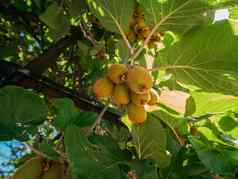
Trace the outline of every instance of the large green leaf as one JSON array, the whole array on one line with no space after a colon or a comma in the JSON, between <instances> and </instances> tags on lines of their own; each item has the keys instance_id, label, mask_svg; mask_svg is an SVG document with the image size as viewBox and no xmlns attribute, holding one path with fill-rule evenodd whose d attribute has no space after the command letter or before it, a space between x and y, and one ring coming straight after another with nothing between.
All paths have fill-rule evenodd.
<instances>
[{"instance_id":1,"label":"large green leaf","mask_svg":"<svg viewBox=\"0 0 238 179\"><path fill-rule=\"evenodd\" d=\"M92 112L81 112L74 104L72 100L66 98L62 98L60 99L54 99L53 102L55 110L56 116L54 123L55 126L59 128L64 130L68 125L74 124L80 127L85 127L93 124L97 117L97 114Z\"/></svg>"},{"instance_id":2,"label":"large green leaf","mask_svg":"<svg viewBox=\"0 0 238 179\"><path fill-rule=\"evenodd\" d=\"M89 179L99 179L104 178L105 174L112 173L111 176L118 178L119 172L120 174L118 165L125 160L124 155L117 151L117 147L113 146L112 141L108 143L108 140L102 140L94 138L94 144L90 142L87 138L83 133L81 129L74 125L67 127L65 135L65 140L66 152L68 157L70 161L70 167L75 177ZM116 149L116 153L112 153L113 150L115 152Z\"/></svg>"},{"instance_id":3,"label":"large green leaf","mask_svg":"<svg viewBox=\"0 0 238 179\"><path fill-rule=\"evenodd\" d=\"M191 95L190 99L188 99L186 106L186 115L200 116L205 114L212 113L219 113L228 111L233 110L237 110L238 108L238 97L216 93L196 92L192 92Z\"/></svg>"},{"instance_id":4,"label":"large green leaf","mask_svg":"<svg viewBox=\"0 0 238 179\"><path fill-rule=\"evenodd\" d=\"M156 26L159 31L172 31L176 33L183 34L195 26L205 24L210 22L211 23L214 17L215 9L220 8L224 8L238 3L234 0L225 0L221 1L217 0L206 0L208 1L202 0L138 0L143 7L145 11L145 18L147 23L151 26Z\"/></svg>"},{"instance_id":5,"label":"large green leaf","mask_svg":"<svg viewBox=\"0 0 238 179\"><path fill-rule=\"evenodd\" d=\"M46 119L47 109L46 105L44 103L43 99L36 94L31 91L26 90L22 88L13 86L8 86L0 89L0 140L6 140L15 138L22 139L26 137L27 133L33 130Z\"/></svg>"},{"instance_id":6,"label":"large green leaf","mask_svg":"<svg viewBox=\"0 0 238 179\"><path fill-rule=\"evenodd\" d=\"M237 80L238 70L238 53L237 49L238 43L238 29L236 23L231 21L221 21L223 22L218 22L212 25L206 26L192 31L188 34L180 41L171 47L164 50L159 53L159 58L156 59L161 61L161 69L165 69L167 73L174 75L177 81L188 85L192 85L197 87L204 91L225 93L238 95L238 85Z\"/></svg>"},{"instance_id":7,"label":"large green leaf","mask_svg":"<svg viewBox=\"0 0 238 179\"><path fill-rule=\"evenodd\" d=\"M135 5L135 1L133 0L87 0L90 7L91 12L98 18L105 28L106 28L111 31L120 33L121 30L126 31L128 30L129 26L129 22L132 16L134 9Z\"/></svg>"},{"instance_id":8,"label":"large green leaf","mask_svg":"<svg viewBox=\"0 0 238 179\"><path fill-rule=\"evenodd\" d=\"M220 149L214 148L211 144L207 144L198 139L194 137L190 136L189 139L189 140L195 149L198 155L198 156L205 166L211 170L212 171L219 174L224 174L222 175L228 174L234 171L235 168L233 164L232 166L232 162L230 159L228 155L227 157L225 152L224 154L222 149Z\"/></svg>"},{"instance_id":9,"label":"large green leaf","mask_svg":"<svg viewBox=\"0 0 238 179\"><path fill-rule=\"evenodd\" d=\"M167 143L167 139L166 132L162 126L159 120L151 116L149 116L146 122L141 125L136 125L135 123L132 127L132 132L133 142L136 148L138 155L140 159L151 159L155 161L161 169L169 165L170 161L170 155L166 149Z\"/></svg>"},{"instance_id":10,"label":"large green leaf","mask_svg":"<svg viewBox=\"0 0 238 179\"><path fill-rule=\"evenodd\" d=\"M78 16L84 12L87 7L87 3L86 0L71 0L69 3L69 14L72 16Z\"/></svg>"},{"instance_id":11,"label":"large green leaf","mask_svg":"<svg viewBox=\"0 0 238 179\"><path fill-rule=\"evenodd\" d=\"M218 135L216 135L216 133L211 129L207 127L200 127L197 129L205 138L206 136L206 139L212 142L219 143L223 145L229 145L221 139L220 139ZM230 144L229 146L231 146Z\"/></svg>"},{"instance_id":12,"label":"large green leaf","mask_svg":"<svg viewBox=\"0 0 238 179\"><path fill-rule=\"evenodd\" d=\"M231 116L227 115L223 115L223 116L214 117L213 120L214 123L220 132L222 132L224 135L232 137L233 139L238 141L238 118L236 117Z\"/></svg>"},{"instance_id":13,"label":"large green leaf","mask_svg":"<svg viewBox=\"0 0 238 179\"><path fill-rule=\"evenodd\" d=\"M139 0L139 3L144 7L145 13L145 18L148 24L153 26L157 26L159 31L172 31L178 33L184 33L193 27L199 25L203 24L206 20L211 20L214 14L210 12L212 8L209 3L209 2L201 0L165 0L161 1L157 0Z\"/></svg>"}]
</instances>

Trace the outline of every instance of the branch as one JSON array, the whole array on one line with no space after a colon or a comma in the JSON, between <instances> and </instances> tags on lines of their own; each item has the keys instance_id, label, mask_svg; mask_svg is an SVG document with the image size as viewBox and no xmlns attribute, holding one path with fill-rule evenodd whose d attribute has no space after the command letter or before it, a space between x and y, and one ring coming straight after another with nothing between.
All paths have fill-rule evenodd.
<instances>
[{"instance_id":1,"label":"branch","mask_svg":"<svg viewBox=\"0 0 238 179\"><path fill-rule=\"evenodd\" d=\"M102 110L104 107L104 105L82 93L81 93L74 91L56 83L50 79L43 76L32 74L26 69L22 68L19 66L11 62L7 62L2 60L0 60L0 86L10 85L14 85L21 86L21 87L34 89L37 91L41 92L47 96L52 98L55 97L67 97L74 101L75 105L79 107L81 109L85 111L89 111L94 112L100 114ZM126 127L119 119L121 115L115 112L111 112L114 111L110 108L109 107L103 116L103 117L116 124L122 127Z\"/></svg>"},{"instance_id":2,"label":"branch","mask_svg":"<svg viewBox=\"0 0 238 179\"><path fill-rule=\"evenodd\" d=\"M71 33L71 34L59 40L50 48L41 55L36 59L27 64L26 67L28 69L33 73L37 75L41 75L43 73L50 67L55 64L56 61L59 56L65 49L65 48L78 42L78 41L83 39L83 34L81 30L74 28L72 28Z\"/></svg>"}]
</instances>

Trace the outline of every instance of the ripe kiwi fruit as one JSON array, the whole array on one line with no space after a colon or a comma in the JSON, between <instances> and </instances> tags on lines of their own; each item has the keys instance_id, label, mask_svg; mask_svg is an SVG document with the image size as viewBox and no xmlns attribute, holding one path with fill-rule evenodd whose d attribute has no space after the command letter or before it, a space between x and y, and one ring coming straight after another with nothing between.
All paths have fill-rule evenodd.
<instances>
[{"instance_id":1,"label":"ripe kiwi fruit","mask_svg":"<svg viewBox=\"0 0 238 179\"><path fill-rule=\"evenodd\" d=\"M113 64L109 69L108 76L111 81L116 84L120 84L126 81L128 68L127 67L125 64Z\"/></svg>"},{"instance_id":2,"label":"ripe kiwi fruit","mask_svg":"<svg viewBox=\"0 0 238 179\"><path fill-rule=\"evenodd\" d=\"M114 86L112 82L107 78L101 78L97 80L93 86L93 91L98 98L106 98L112 96Z\"/></svg>"},{"instance_id":3,"label":"ripe kiwi fruit","mask_svg":"<svg viewBox=\"0 0 238 179\"><path fill-rule=\"evenodd\" d=\"M150 73L143 67L139 66L135 66L128 70L127 77L127 83L130 89L135 93L139 94L143 94L148 93L151 88L152 88L153 84L153 79Z\"/></svg>"},{"instance_id":4,"label":"ripe kiwi fruit","mask_svg":"<svg viewBox=\"0 0 238 179\"><path fill-rule=\"evenodd\" d=\"M147 113L145 109L145 106L140 106L133 104L135 103L130 103L128 106L128 116L130 121L134 123L141 123L145 122L145 121L147 117Z\"/></svg>"}]
</instances>

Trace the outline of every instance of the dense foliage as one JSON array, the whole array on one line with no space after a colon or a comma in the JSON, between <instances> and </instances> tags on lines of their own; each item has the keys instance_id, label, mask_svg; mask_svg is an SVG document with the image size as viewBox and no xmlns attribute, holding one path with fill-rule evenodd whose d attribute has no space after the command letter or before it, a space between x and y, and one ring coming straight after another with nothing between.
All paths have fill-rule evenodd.
<instances>
[{"instance_id":1,"label":"dense foliage","mask_svg":"<svg viewBox=\"0 0 238 179\"><path fill-rule=\"evenodd\" d=\"M27 150L24 157L17 155L13 162L15 168L7 168L5 172L0 169L3 174L12 176L15 171L14 178L39 178L106 179L214 179L234 179L238 177L238 24L238 0L41 0L1 0L0 6L0 141L18 140L22 142L23 146L20 151ZM133 111L137 104L133 108L115 104L115 99L111 98L98 99L97 97L106 97L108 88L102 87L99 93L104 92L104 96L95 95L95 83L99 79L104 78L113 64L124 64L129 68L141 66L146 70L134 75L131 81L137 81L140 77L144 86L148 85L160 94L159 102L152 106L143 104L143 111L145 107L148 115L137 123L143 113ZM216 11L220 9L229 12L229 18L221 21L214 21ZM127 97L122 103L128 104L132 100ZM128 86L134 90L134 84L127 82ZM109 93L115 88L111 83Z\"/></svg>"}]
</instances>

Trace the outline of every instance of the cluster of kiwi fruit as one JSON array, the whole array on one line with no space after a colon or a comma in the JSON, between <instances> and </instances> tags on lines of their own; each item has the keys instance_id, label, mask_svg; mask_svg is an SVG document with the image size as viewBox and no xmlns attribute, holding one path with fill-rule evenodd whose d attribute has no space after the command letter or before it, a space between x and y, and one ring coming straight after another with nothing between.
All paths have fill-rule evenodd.
<instances>
[{"instance_id":1,"label":"cluster of kiwi fruit","mask_svg":"<svg viewBox=\"0 0 238 179\"><path fill-rule=\"evenodd\" d=\"M37 157L34 157L28 160L16 170L17 171L13 174L12 179L63 179L64 177L64 165L59 162L52 161L48 162L42 157L41 156Z\"/></svg>"},{"instance_id":2,"label":"cluster of kiwi fruit","mask_svg":"<svg viewBox=\"0 0 238 179\"><path fill-rule=\"evenodd\" d=\"M154 105L158 102L159 96L157 92L152 88L153 84L153 79L151 75L147 69L141 66L131 66L124 64L113 64L109 69L107 76L102 78L98 79L93 86L93 91L97 98L110 98L113 104L118 107L127 107L128 115L129 119L134 123L142 123L147 119L146 105Z\"/></svg>"},{"instance_id":3,"label":"cluster of kiwi fruit","mask_svg":"<svg viewBox=\"0 0 238 179\"><path fill-rule=\"evenodd\" d=\"M129 42L133 43L134 42L138 39L139 40L143 40L143 41L148 37L152 30L151 27L147 26L145 22L144 13L142 8L138 6L137 6L135 10L132 18L130 21L129 25L129 29L125 34ZM160 41L163 35L163 33L162 33L157 32L153 34L148 44L147 43L148 48L154 48L156 47L156 43Z\"/></svg>"}]
</instances>

